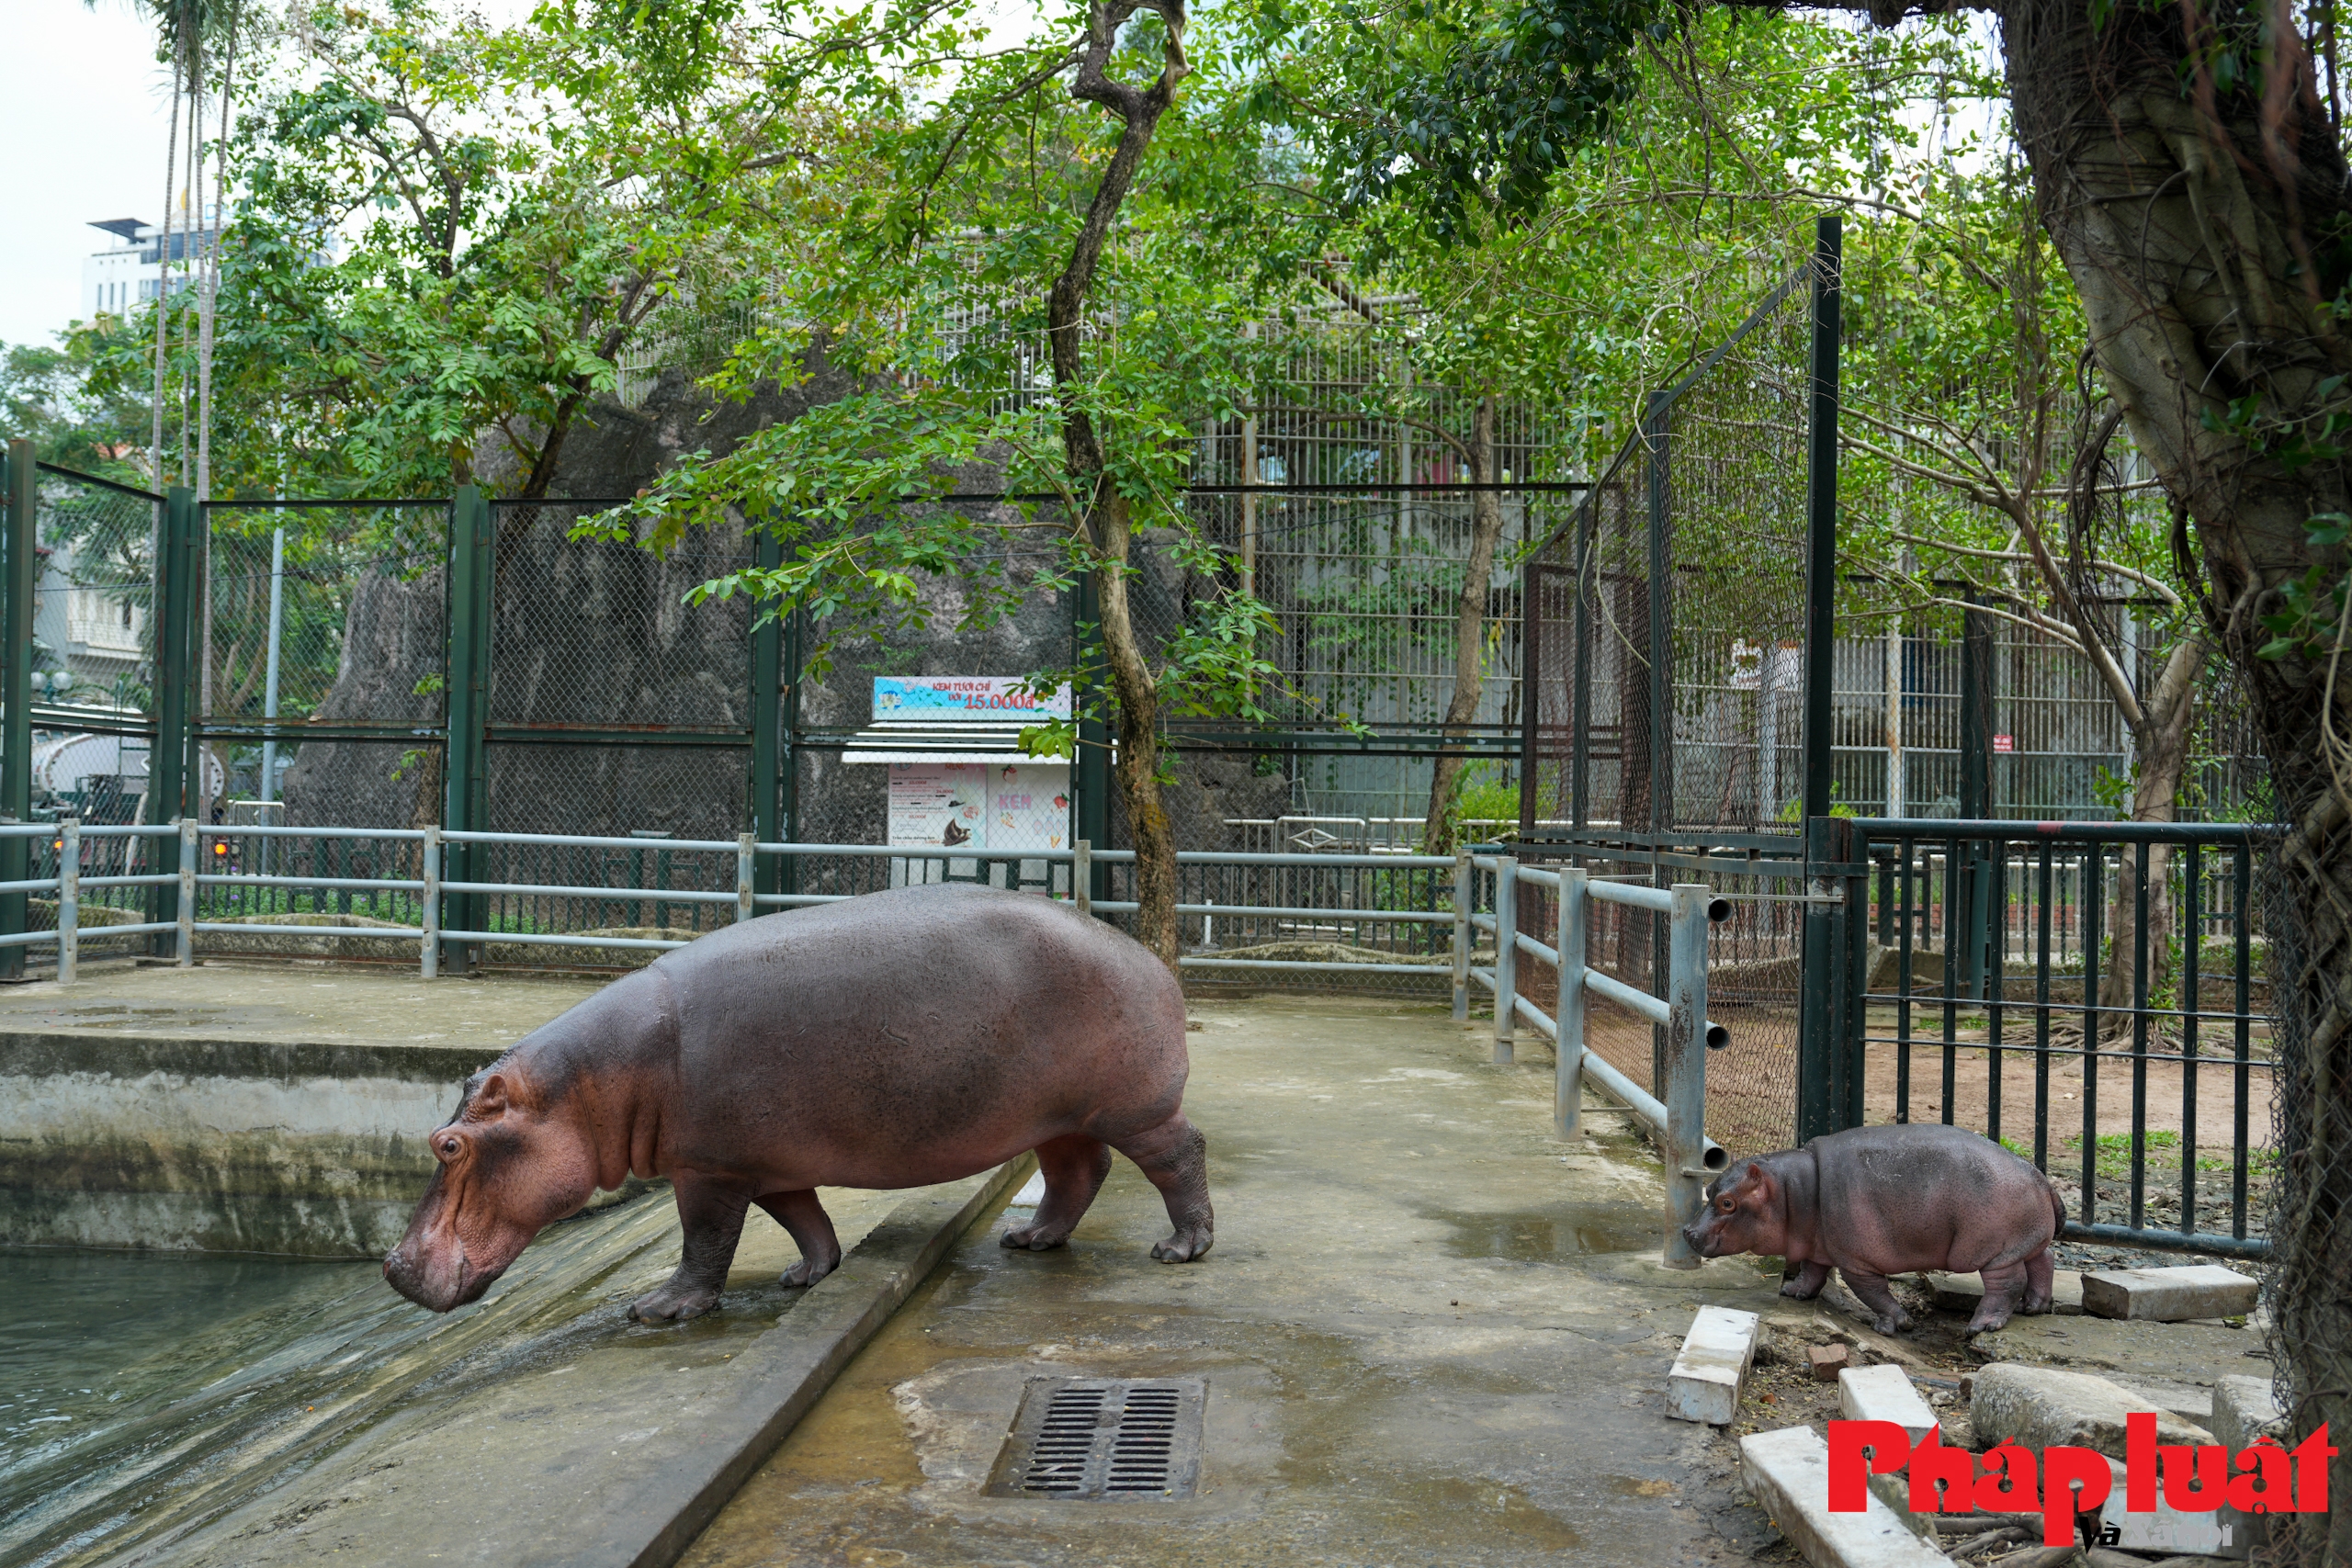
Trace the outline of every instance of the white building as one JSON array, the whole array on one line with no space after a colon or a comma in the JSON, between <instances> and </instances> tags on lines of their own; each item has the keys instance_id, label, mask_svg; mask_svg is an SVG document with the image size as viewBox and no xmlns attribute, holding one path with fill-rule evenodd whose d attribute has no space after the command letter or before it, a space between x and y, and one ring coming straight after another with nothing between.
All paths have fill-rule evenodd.
<instances>
[{"instance_id":1,"label":"white building","mask_svg":"<svg viewBox=\"0 0 2352 1568\"><path fill-rule=\"evenodd\" d=\"M185 223L175 223L167 245L162 226L130 218L93 221L90 226L114 235L117 243L90 255L85 262L82 320L93 320L98 313L124 314L158 297L168 271L174 290L187 287L195 277L191 258L202 256L219 231L215 217L209 212L202 226L191 233Z\"/></svg>"}]
</instances>

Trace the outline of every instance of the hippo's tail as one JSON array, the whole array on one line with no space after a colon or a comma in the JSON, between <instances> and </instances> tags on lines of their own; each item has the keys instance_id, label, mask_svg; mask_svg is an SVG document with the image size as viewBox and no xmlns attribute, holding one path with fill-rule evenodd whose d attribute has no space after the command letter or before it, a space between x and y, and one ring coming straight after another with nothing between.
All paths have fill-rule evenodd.
<instances>
[{"instance_id":1,"label":"hippo's tail","mask_svg":"<svg viewBox=\"0 0 2352 1568\"><path fill-rule=\"evenodd\" d=\"M2043 1179L2053 1214L2054 1226L2052 1238L2053 1243L2062 1233L2067 1219L2064 1201L2055 1185L2045 1175Z\"/></svg>"}]
</instances>

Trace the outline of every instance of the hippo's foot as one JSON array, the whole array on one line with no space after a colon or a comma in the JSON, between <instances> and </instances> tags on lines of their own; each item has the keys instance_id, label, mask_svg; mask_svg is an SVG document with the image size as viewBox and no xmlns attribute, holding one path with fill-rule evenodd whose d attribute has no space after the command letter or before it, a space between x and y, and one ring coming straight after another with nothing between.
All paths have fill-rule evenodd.
<instances>
[{"instance_id":1,"label":"hippo's foot","mask_svg":"<svg viewBox=\"0 0 2352 1568\"><path fill-rule=\"evenodd\" d=\"M1783 1296L1799 1300L1811 1300L1817 1296L1826 1283L1830 1273L1829 1266L1823 1263L1807 1263L1798 1266L1797 1271L1785 1279L1779 1293Z\"/></svg>"},{"instance_id":2,"label":"hippo's foot","mask_svg":"<svg viewBox=\"0 0 2352 1568\"><path fill-rule=\"evenodd\" d=\"M1213 1244L1213 1221L1204 1220L1198 1224L1185 1227L1153 1246L1149 1252L1152 1258L1164 1263L1181 1263L1195 1261L1210 1250Z\"/></svg>"},{"instance_id":3,"label":"hippo's foot","mask_svg":"<svg viewBox=\"0 0 2352 1568\"><path fill-rule=\"evenodd\" d=\"M1885 1277L1843 1267L1840 1272L1846 1284L1857 1298L1873 1315L1873 1326L1880 1334L1890 1334L1911 1329L1913 1321L1894 1296Z\"/></svg>"},{"instance_id":4,"label":"hippo's foot","mask_svg":"<svg viewBox=\"0 0 2352 1568\"><path fill-rule=\"evenodd\" d=\"M630 1319L642 1322L682 1322L702 1315L717 1305L720 1295L719 1289L673 1279L633 1303L627 1313Z\"/></svg>"},{"instance_id":5,"label":"hippo's foot","mask_svg":"<svg viewBox=\"0 0 2352 1568\"><path fill-rule=\"evenodd\" d=\"M1000 1238L1001 1245L1007 1248L1035 1251L1050 1250L1066 1245L1071 1227L1054 1225L1040 1222L1007 1230Z\"/></svg>"},{"instance_id":6,"label":"hippo's foot","mask_svg":"<svg viewBox=\"0 0 2352 1568\"><path fill-rule=\"evenodd\" d=\"M1978 1306L1964 1332L1971 1335L2004 1328L2022 1299L2031 1312L2030 1268L2022 1262L2005 1267L1986 1268L1981 1271L1984 1292ZM2043 1293L2043 1309L2047 1308L2050 1295Z\"/></svg>"},{"instance_id":7,"label":"hippo's foot","mask_svg":"<svg viewBox=\"0 0 2352 1568\"><path fill-rule=\"evenodd\" d=\"M819 1256L806 1257L797 1264L780 1275L780 1284L786 1289L799 1289L812 1286L831 1274L839 1266L840 1255L836 1252L830 1257Z\"/></svg>"}]
</instances>

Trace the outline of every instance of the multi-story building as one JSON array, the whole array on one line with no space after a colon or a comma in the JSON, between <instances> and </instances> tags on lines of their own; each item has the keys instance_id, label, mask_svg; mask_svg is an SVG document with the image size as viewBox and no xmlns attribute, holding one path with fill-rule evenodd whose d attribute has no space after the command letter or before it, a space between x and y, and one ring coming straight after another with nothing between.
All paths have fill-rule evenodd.
<instances>
[{"instance_id":1,"label":"multi-story building","mask_svg":"<svg viewBox=\"0 0 2352 1568\"><path fill-rule=\"evenodd\" d=\"M193 260L205 254L218 232L217 214L208 209L201 224L192 230L185 221L175 222L167 240L163 226L130 218L94 221L89 225L117 237L115 245L91 254L85 262L82 320L92 320L100 312L120 315L157 298L167 285L175 291L194 280Z\"/></svg>"}]
</instances>

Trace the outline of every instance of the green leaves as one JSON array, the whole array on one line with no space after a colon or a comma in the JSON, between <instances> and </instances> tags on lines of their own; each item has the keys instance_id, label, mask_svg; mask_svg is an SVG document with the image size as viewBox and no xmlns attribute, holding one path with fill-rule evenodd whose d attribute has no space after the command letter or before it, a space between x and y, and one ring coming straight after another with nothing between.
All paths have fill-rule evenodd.
<instances>
[{"instance_id":1,"label":"green leaves","mask_svg":"<svg viewBox=\"0 0 2352 1568\"><path fill-rule=\"evenodd\" d=\"M2340 556L2332 563L2315 563L2278 589L2279 609L2260 618L2262 628L2272 636L2257 651L2257 658L2269 660L2297 659L2312 663L2342 657L2352 625L2352 581ZM2331 513L2312 517L2306 525L2307 540L2312 551L2339 550L2352 532L2352 514Z\"/></svg>"}]
</instances>

